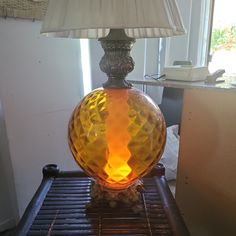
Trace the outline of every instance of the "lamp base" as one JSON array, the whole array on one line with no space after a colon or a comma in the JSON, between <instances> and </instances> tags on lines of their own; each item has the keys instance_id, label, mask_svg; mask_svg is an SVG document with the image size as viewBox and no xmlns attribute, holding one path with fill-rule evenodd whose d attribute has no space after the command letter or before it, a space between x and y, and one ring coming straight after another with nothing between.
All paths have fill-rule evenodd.
<instances>
[{"instance_id":1,"label":"lamp base","mask_svg":"<svg viewBox=\"0 0 236 236\"><path fill-rule=\"evenodd\" d=\"M143 184L141 180L137 180L133 185L126 189L117 191L118 190L113 190L105 188L94 181L91 186L91 198L92 196L91 202L88 206L87 204L87 210L97 206L105 205L109 207L114 209L122 207L123 208L127 206L127 207L131 207L134 213L139 213L143 211L143 207L142 196L141 196L143 188Z\"/></svg>"}]
</instances>

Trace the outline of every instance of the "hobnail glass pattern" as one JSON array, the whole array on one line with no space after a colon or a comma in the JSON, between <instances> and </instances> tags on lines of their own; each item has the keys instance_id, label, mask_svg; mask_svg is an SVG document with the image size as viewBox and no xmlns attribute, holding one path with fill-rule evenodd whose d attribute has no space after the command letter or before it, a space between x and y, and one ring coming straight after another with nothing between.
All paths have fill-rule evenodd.
<instances>
[{"instance_id":1,"label":"hobnail glass pattern","mask_svg":"<svg viewBox=\"0 0 236 236\"><path fill-rule=\"evenodd\" d=\"M69 136L69 146L76 161L83 170L100 184L107 188L114 189L124 189L133 184L136 180L149 172L159 160L164 149L166 138L166 128L164 119L160 110L148 96L136 89L103 89L101 88L93 91L85 97L73 112L69 124L68 134Z\"/></svg>"}]
</instances>

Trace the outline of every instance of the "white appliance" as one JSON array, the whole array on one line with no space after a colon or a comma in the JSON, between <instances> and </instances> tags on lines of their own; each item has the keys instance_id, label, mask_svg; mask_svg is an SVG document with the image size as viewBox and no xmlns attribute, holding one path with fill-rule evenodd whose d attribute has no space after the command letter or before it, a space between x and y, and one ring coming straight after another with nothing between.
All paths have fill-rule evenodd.
<instances>
[{"instance_id":1,"label":"white appliance","mask_svg":"<svg viewBox=\"0 0 236 236\"><path fill-rule=\"evenodd\" d=\"M165 73L165 78L168 80L187 81L191 82L196 81L204 81L209 74L209 72L208 67L194 67L191 65L176 65L174 66L164 67L163 72L164 75Z\"/></svg>"}]
</instances>

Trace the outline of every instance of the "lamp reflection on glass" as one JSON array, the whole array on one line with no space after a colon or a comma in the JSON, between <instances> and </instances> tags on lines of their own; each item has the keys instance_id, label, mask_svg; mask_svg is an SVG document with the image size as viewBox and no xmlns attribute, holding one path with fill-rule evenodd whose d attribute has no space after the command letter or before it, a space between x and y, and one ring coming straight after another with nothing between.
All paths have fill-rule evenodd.
<instances>
[{"instance_id":1,"label":"lamp reflection on glass","mask_svg":"<svg viewBox=\"0 0 236 236\"><path fill-rule=\"evenodd\" d=\"M164 149L166 134L165 121L160 110L149 97L137 89L133 89L131 84L125 80L126 75L134 69L134 63L130 55L130 51L136 38L147 38L168 37L185 33L175 0L50 0L41 32L45 34L60 37L87 38L98 38L105 52L100 64L101 70L107 74L108 78L101 89L94 90L84 98L74 110L69 123L69 146L76 161L88 175L94 178L100 186L113 190L121 190L126 189L151 170L159 160Z\"/></svg>"}]
</instances>

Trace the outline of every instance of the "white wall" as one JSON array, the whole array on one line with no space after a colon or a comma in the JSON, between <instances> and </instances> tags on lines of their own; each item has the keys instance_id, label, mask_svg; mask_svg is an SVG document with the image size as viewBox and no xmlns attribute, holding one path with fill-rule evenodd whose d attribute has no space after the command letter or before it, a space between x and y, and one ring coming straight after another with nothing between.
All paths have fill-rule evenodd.
<instances>
[{"instance_id":1,"label":"white wall","mask_svg":"<svg viewBox=\"0 0 236 236\"><path fill-rule=\"evenodd\" d=\"M2 108L1 101L0 102L0 232L12 227L16 224L16 221L18 213L17 206L15 188L14 181L14 177L11 163L9 151L8 142L6 131L4 115L4 112Z\"/></svg>"},{"instance_id":2,"label":"white wall","mask_svg":"<svg viewBox=\"0 0 236 236\"><path fill-rule=\"evenodd\" d=\"M78 40L47 38L39 35L41 22L37 22L9 19L0 19L0 97L5 112L6 126L9 143L9 147L15 182L18 206L20 215L21 215L42 179L41 168L48 163L57 163L61 169L67 170L76 169L77 167L70 153L67 143L67 126L70 115L74 107L79 101L83 95L81 70L80 65L80 49Z\"/></svg>"}]
</instances>

